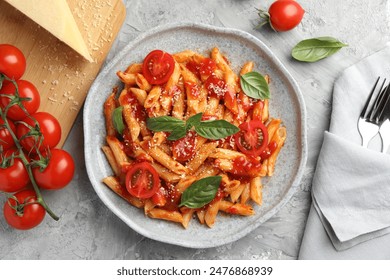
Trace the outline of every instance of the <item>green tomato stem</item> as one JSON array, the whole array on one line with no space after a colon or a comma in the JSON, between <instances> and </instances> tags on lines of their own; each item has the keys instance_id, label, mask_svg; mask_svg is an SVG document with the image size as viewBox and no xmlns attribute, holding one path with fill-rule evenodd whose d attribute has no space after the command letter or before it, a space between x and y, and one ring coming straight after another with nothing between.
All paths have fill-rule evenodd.
<instances>
[{"instance_id":1,"label":"green tomato stem","mask_svg":"<svg viewBox=\"0 0 390 280\"><path fill-rule=\"evenodd\" d=\"M34 190L37 196L37 201L46 211L54 220L58 221L59 217L52 211L46 203L44 199L36 182L32 172L32 168L28 161L26 156L18 139L13 131L10 126L7 118L6 118L9 108L14 104L12 104L5 107L4 111L0 109L0 113L1 117L4 122L5 126L8 130L14 141L16 146L19 153L19 157L22 161L26 169ZM11 80L15 85L17 91L17 87L16 83L12 80Z\"/></svg>"}]
</instances>

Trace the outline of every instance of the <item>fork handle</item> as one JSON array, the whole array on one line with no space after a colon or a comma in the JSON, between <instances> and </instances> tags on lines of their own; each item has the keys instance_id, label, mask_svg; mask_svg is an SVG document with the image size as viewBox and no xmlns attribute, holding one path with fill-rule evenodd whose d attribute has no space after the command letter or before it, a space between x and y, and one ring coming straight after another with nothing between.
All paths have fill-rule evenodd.
<instances>
[{"instance_id":1,"label":"fork handle","mask_svg":"<svg viewBox=\"0 0 390 280\"><path fill-rule=\"evenodd\" d=\"M384 140L382 137L382 153L386 153L390 145L390 143L389 139L385 138Z\"/></svg>"},{"instance_id":2,"label":"fork handle","mask_svg":"<svg viewBox=\"0 0 390 280\"><path fill-rule=\"evenodd\" d=\"M390 145L390 120L388 119L382 123L382 124L379 131L382 141L382 153L386 153Z\"/></svg>"}]
</instances>

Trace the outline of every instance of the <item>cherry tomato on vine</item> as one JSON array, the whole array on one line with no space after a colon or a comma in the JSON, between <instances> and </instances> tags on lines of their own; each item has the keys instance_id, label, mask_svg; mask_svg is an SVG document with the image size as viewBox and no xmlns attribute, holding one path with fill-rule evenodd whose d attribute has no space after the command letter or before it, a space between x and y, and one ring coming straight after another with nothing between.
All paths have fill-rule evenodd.
<instances>
[{"instance_id":1,"label":"cherry tomato on vine","mask_svg":"<svg viewBox=\"0 0 390 280\"><path fill-rule=\"evenodd\" d=\"M39 151L43 151L48 148L54 148L59 142L61 138L61 127L59 122L54 116L47 112L37 112L26 118L16 126L16 134L19 139L21 139L20 142L24 149L29 152L34 152L34 147L38 147ZM36 124L34 120L35 119L39 126L43 138L40 136L28 136L22 139L21 138L35 128Z\"/></svg>"},{"instance_id":2,"label":"cherry tomato on vine","mask_svg":"<svg viewBox=\"0 0 390 280\"><path fill-rule=\"evenodd\" d=\"M22 230L27 230L33 228L41 223L45 216L46 212L43 206L38 203L34 203L37 199L35 192L32 190L23 190L14 194L14 198L10 198L5 202L3 210L4 217L8 224L14 228ZM12 206L11 208L10 203Z\"/></svg>"},{"instance_id":3,"label":"cherry tomato on vine","mask_svg":"<svg viewBox=\"0 0 390 280\"><path fill-rule=\"evenodd\" d=\"M0 118L0 152L1 150L3 151L7 150L12 147L16 145L15 144L10 132L5 126L5 122ZM10 120L8 120L9 125L14 134L16 133L15 127L14 123Z\"/></svg>"},{"instance_id":4,"label":"cherry tomato on vine","mask_svg":"<svg viewBox=\"0 0 390 280\"><path fill-rule=\"evenodd\" d=\"M40 95L36 87L31 83L25 80L18 80L16 82L18 89L19 97L24 98L30 98L30 100L25 100L20 103L25 107L29 115L35 113L38 109L40 105ZM7 83L1 88L0 93L3 94L8 94L11 98L5 96L0 97L0 105L3 109L10 103L12 98L15 98L15 93L16 89L14 83ZM27 115L20 107L18 104L15 104L8 109L7 117L13 120L20 120L24 119Z\"/></svg>"},{"instance_id":5,"label":"cherry tomato on vine","mask_svg":"<svg viewBox=\"0 0 390 280\"><path fill-rule=\"evenodd\" d=\"M51 149L51 150L43 152L42 156L48 159L48 163L46 167L41 171L39 167L33 168L33 175L37 184L40 188L52 190L64 188L65 186L69 184L73 177L75 169L75 165L74 161L72 157L69 153L64 150L60 149Z\"/></svg>"},{"instance_id":6,"label":"cherry tomato on vine","mask_svg":"<svg viewBox=\"0 0 390 280\"><path fill-rule=\"evenodd\" d=\"M305 12L298 2L290 0L278 0L273 3L268 9L268 13L264 11L259 10L259 16L266 19L265 23L269 22L272 28L276 31L287 31L292 29L296 27L301 21Z\"/></svg>"},{"instance_id":7,"label":"cherry tomato on vine","mask_svg":"<svg viewBox=\"0 0 390 280\"><path fill-rule=\"evenodd\" d=\"M255 157L260 155L266 148L268 144L268 132L266 126L259 120L250 120L252 121L242 123L239 127L240 131L234 135L236 144L240 151L247 155Z\"/></svg>"},{"instance_id":8,"label":"cherry tomato on vine","mask_svg":"<svg viewBox=\"0 0 390 280\"><path fill-rule=\"evenodd\" d=\"M12 158L12 154L16 157L18 153L16 148L12 148L0 154L0 191L8 192L12 193L13 192L19 191L26 187L30 181L27 171L21 159L19 158Z\"/></svg>"},{"instance_id":9,"label":"cherry tomato on vine","mask_svg":"<svg viewBox=\"0 0 390 280\"><path fill-rule=\"evenodd\" d=\"M147 81L151 84L157 85L166 83L172 74L174 70L175 64L174 58L168 53L161 50L154 50L148 54L145 58L143 62L142 68L142 72Z\"/></svg>"},{"instance_id":10,"label":"cherry tomato on vine","mask_svg":"<svg viewBox=\"0 0 390 280\"><path fill-rule=\"evenodd\" d=\"M143 199L152 197L158 190L160 186L160 181L159 176L157 172L152 165L147 162L140 162L134 164L127 173L125 181L126 181L126 188L129 193L135 197Z\"/></svg>"},{"instance_id":11,"label":"cherry tomato on vine","mask_svg":"<svg viewBox=\"0 0 390 280\"><path fill-rule=\"evenodd\" d=\"M26 67L26 61L25 57L21 51L16 47L12 45L6 44L0 44L0 73L5 74L9 79L19 80L23 75L25 71Z\"/></svg>"}]
</instances>

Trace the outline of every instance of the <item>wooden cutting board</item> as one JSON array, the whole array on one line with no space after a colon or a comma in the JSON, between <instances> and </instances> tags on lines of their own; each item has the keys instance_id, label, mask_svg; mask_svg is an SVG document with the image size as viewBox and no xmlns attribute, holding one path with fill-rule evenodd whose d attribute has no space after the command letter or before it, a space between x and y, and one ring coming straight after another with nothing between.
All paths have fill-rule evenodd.
<instances>
[{"instance_id":1,"label":"wooden cutting board","mask_svg":"<svg viewBox=\"0 0 390 280\"><path fill-rule=\"evenodd\" d=\"M81 109L91 84L98 73L125 19L126 11L122 0L67 0L73 15L92 56L95 61L91 63L84 59L76 52L26 16L4 1L0 0L0 44L5 43L17 46L26 55L27 65L26 72L22 78L31 82L38 88L41 96L41 103L39 111L47 111L54 115L60 122L62 129L62 138L59 146L62 146L75 120L78 113ZM97 105L97 113L101 108Z\"/></svg>"}]
</instances>

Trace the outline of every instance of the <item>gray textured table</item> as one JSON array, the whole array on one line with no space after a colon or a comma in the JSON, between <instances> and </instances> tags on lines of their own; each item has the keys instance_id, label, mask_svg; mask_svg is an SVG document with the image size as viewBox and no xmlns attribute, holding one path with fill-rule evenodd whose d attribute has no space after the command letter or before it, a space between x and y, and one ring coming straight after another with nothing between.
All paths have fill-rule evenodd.
<instances>
[{"instance_id":1,"label":"gray textured table","mask_svg":"<svg viewBox=\"0 0 390 280\"><path fill-rule=\"evenodd\" d=\"M384 47L389 40L390 34L390 2L385 0L331 0L321 1L303 0L299 1L306 11L303 21L295 30L283 33L276 33L267 27L259 31L252 28L258 23L255 7L268 7L272 1L248 0L128 0L126 4L127 8L127 17L122 29L107 59L110 60L116 52L142 32L159 25L174 22L190 21L236 28L249 32L260 39L275 53L297 81L303 93L308 113L308 137L309 155L306 169L300 187L296 193L280 212L250 234L238 241L224 246L208 249L189 249L162 243L145 238L132 230L107 209L96 195L88 179L84 165L82 113L78 118L64 147L75 157L77 169L74 179L68 187L58 192L46 195L48 202L61 218L58 223L47 216L39 227L25 232L12 230L0 216L0 259L297 259L298 252L310 204L310 194L311 182L324 131L328 128L331 105L332 89L335 78L346 68L368 55ZM349 44L349 47L344 49L334 56L313 64L298 63L290 58L290 50L299 40L320 36L333 36ZM0 201L3 206L4 197L0 197Z\"/></svg>"}]
</instances>

